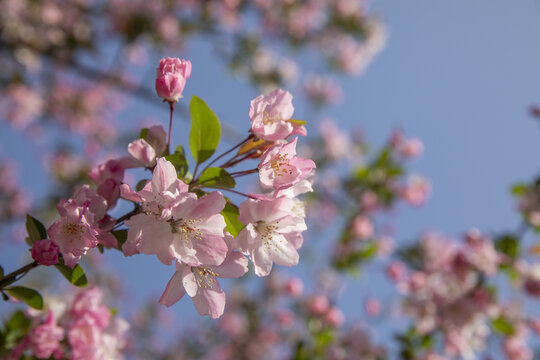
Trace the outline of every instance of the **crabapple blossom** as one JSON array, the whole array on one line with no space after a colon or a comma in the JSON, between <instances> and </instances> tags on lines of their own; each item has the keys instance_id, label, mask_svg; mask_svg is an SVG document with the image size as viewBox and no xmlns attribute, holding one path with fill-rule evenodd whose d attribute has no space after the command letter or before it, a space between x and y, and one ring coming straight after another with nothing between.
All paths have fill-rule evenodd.
<instances>
[{"instance_id":1,"label":"crabapple blossom","mask_svg":"<svg viewBox=\"0 0 540 360\"><path fill-rule=\"evenodd\" d=\"M86 217L86 214L88 210L88 206L79 206L71 199L67 201L63 199L56 205L61 217L50 226L47 231L50 238L59 248L63 256L65 264L72 268L80 261L82 255L86 255L87 251L96 246L98 242L97 236L98 232L94 226L90 224Z\"/></svg>"},{"instance_id":2,"label":"crabapple blossom","mask_svg":"<svg viewBox=\"0 0 540 360\"><path fill-rule=\"evenodd\" d=\"M292 297L299 297L303 294L304 286L303 282L300 278L296 277L290 277L286 282L283 289L285 293Z\"/></svg>"},{"instance_id":3,"label":"crabapple blossom","mask_svg":"<svg viewBox=\"0 0 540 360\"><path fill-rule=\"evenodd\" d=\"M257 137L264 140L273 141L282 140L293 134L302 135L306 135L306 131L303 125L298 125L290 121L292 117L294 110L292 103L292 95L287 91L277 89L266 95L260 95L251 101L249 114L252 124L252 131Z\"/></svg>"},{"instance_id":4,"label":"crabapple blossom","mask_svg":"<svg viewBox=\"0 0 540 360\"><path fill-rule=\"evenodd\" d=\"M154 166L156 163L156 157L160 157L167 147L165 131L161 125L157 125L149 128L145 137L132 141L128 146L128 151L132 157L140 161L143 166L150 167Z\"/></svg>"},{"instance_id":5,"label":"crabapple blossom","mask_svg":"<svg viewBox=\"0 0 540 360\"><path fill-rule=\"evenodd\" d=\"M331 307L328 311L324 316L323 318L325 322L327 322L330 326L335 327L341 327L345 321L345 317L342 311L336 307Z\"/></svg>"},{"instance_id":6,"label":"crabapple blossom","mask_svg":"<svg viewBox=\"0 0 540 360\"><path fill-rule=\"evenodd\" d=\"M354 235L361 239L367 239L374 235L374 229L372 221L366 216L359 215L353 220L352 227L352 231Z\"/></svg>"},{"instance_id":7,"label":"crabapple blossom","mask_svg":"<svg viewBox=\"0 0 540 360\"><path fill-rule=\"evenodd\" d=\"M186 80L190 77L192 68L191 61L177 58L165 58L160 60L159 67L157 68L157 72L155 85L158 96L169 102L176 102L182 97L182 93L186 84Z\"/></svg>"},{"instance_id":8,"label":"crabapple blossom","mask_svg":"<svg viewBox=\"0 0 540 360\"><path fill-rule=\"evenodd\" d=\"M314 315L320 316L328 312L329 308L330 308L330 304L326 296L320 295L315 295L309 299L307 304L308 308L309 311Z\"/></svg>"},{"instance_id":9,"label":"crabapple blossom","mask_svg":"<svg viewBox=\"0 0 540 360\"><path fill-rule=\"evenodd\" d=\"M399 145L397 150L399 154L403 157L407 158L411 158L416 157L422 154L424 147L422 141L416 138L409 139L405 139L401 141Z\"/></svg>"},{"instance_id":10,"label":"crabapple blossom","mask_svg":"<svg viewBox=\"0 0 540 360\"><path fill-rule=\"evenodd\" d=\"M120 185L124 178L124 173L126 169L138 167L139 163L134 159L130 157L122 157L117 159L111 159L95 168L89 173L89 176L97 186L97 193L107 201L108 208L114 207L120 195Z\"/></svg>"},{"instance_id":11,"label":"crabapple blossom","mask_svg":"<svg viewBox=\"0 0 540 360\"><path fill-rule=\"evenodd\" d=\"M156 216L164 218L170 217L170 211L176 200L187 193L188 187L185 183L178 179L176 171L173 164L164 158L159 158L153 172L153 176L151 181L147 182L143 189L138 192L133 191L127 184L120 185L120 192L122 197L128 200L142 203L142 208L145 213L150 213Z\"/></svg>"},{"instance_id":12,"label":"crabapple blossom","mask_svg":"<svg viewBox=\"0 0 540 360\"><path fill-rule=\"evenodd\" d=\"M244 275L248 269L248 260L240 253L235 251L231 251L220 265L212 265L190 266L177 261L175 273L169 282L159 302L169 307L181 299L186 292L192 299L196 309L200 315L208 315L213 319L219 318L223 313L225 305L225 294L218 283L217 278L236 278Z\"/></svg>"},{"instance_id":13,"label":"crabapple blossom","mask_svg":"<svg viewBox=\"0 0 540 360\"><path fill-rule=\"evenodd\" d=\"M366 313L370 316L378 316L380 313L382 308L381 304L377 299L373 298L369 298L365 303L364 305Z\"/></svg>"},{"instance_id":14,"label":"crabapple blossom","mask_svg":"<svg viewBox=\"0 0 540 360\"><path fill-rule=\"evenodd\" d=\"M117 240L110 232L113 228L115 221L114 219L107 215L108 206L107 201L94 190L85 184L78 191L73 198L73 200L77 205L87 207L86 216L89 223L93 226L97 233L96 237L97 237L99 243L106 246L115 248L117 245Z\"/></svg>"},{"instance_id":15,"label":"crabapple blossom","mask_svg":"<svg viewBox=\"0 0 540 360\"><path fill-rule=\"evenodd\" d=\"M282 190L290 187L296 184L306 177L311 175L316 164L310 159L303 159L296 156L296 151L297 137L288 143L283 145L279 144L270 148L262 155L260 163L258 167L261 185L265 188L271 188L277 190Z\"/></svg>"},{"instance_id":16,"label":"crabapple blossom","mask_svg":"<svg viewBox=\"0 0 540 360\"><path fill-rule=\"evenodd\" d=\"M293 199L284 197L273 199L249 199L240 204L238 218L245 226L236 238L238 249L249 256L254 265L255 275L260 276L267 276L270 272L274 262L279 265L292 266L298 264L299 256L297 250L301 247L303 240L301 233L306 230L306 226L302 214L294 213L298 203Z\"/></svg>"},{"instance_id":17,"label":"crabapple blossom","mask_svg":"<svg viewBox=\"0 0 540 360\"><path fill-rule=\"evenodd\" d=\"M404 187L400 189L399 193L402 199L406 202L414 206L420 206L424 204L428 197L431 191L431 185L429 181L417 175L413 175L408 179L408 183Z\"/></svg>"},{"instance_id":18,"label":"crabapple blossom","mask_svg":"<svg viewBox=\"0 0 540 360\"><path fill-rule=\"evenodd\" d=\"M192 193L183 192L174 202L166 214L158 217L154 214L140 213L130 218L126 223L129 228L127 241L123 246L123 251L126 256L139 252L147 254L155 254L165 264L169 265L175 258L193 266L197 266L202 264L217 265L223 261L227 253L227 246L224 240L225 221L220 212L225 207L225 200L220 192L213 192L199 199ZM170 190L178 190L176 172L173 180L168 173L160 171L167 168L165 161L162 167L156 167L154 177L152 181L154 194L162 194L162 199L167 196L169 200L174 200L173 194Z\"/></svg>"},{"instance_id":19,"label":"crabapple blossom","mask_svg":"<svg viewBox=\"0 0 540 360\"><path fill-rule=\"evenodd\" d=\"M52 355L60 350L60 342L64 335L64 329L57 324L53 311L49 311L48 315L44 323L33 328L28 335L28 345L36 356L40 358L48 358Z\"/></svg>"},{"instance_id":20,"label":"crabapple blossom","mask_svg":"<svg viewBox=\"0 0 540 360\"><path fill-rule=\"evenodd\" d=\"M58 263L59 247L52 241L48 239L44 239L35 241L32 248L32 258L40 265L50 266Z\"/></svg>"}]
</instances>

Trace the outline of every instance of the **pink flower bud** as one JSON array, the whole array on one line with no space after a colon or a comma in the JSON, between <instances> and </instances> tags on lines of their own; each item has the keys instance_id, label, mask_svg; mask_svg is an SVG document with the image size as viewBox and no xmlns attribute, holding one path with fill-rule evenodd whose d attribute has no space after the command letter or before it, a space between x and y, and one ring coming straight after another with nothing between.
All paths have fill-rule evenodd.
<instances>
[{"instance_id":1,"label":"pink flower bud","mask_svg":"<svg viewBox=\"0 0 540 360\"><path fill-rule=\"evenodd\" d=\"M53 265L58 263L59 247L52 241L48 239L41 240L37 240L34 244L32 250L32 257L38 264L48 266Z\"/></svg>"},{"instance_id":2,"label":"pink flower bud","mask_svg":"<svg viewBox=\"0 0 540 360\"><path fill-rule=\"evenodd\" d=\"M156 84L156 91L159 97L163 98L165 101L176 102L182 97L182 93L186 83L187 78L190 78L192 66L190 61L177 58L167 58L161 59L157 71Z\"/></svg>"},{"instance_id":3,"label":"pink flower bud","mask_svg":"<svg viewBox=\"0 0 540 360\"><path fill-rule=\"evenodd\" d=\"M324 320L331 326L335 327L339 327L343 324L345 319L344 315L341 310L335 307L331 307L324 317Z\"/></svg>"},{"instance_id":4,"label":"pink flower bud","mask_svg":"<svg viewBox=\"0 0 540 360\"><path fill-rule=\"evenodd\" d=\"M538 318L534 318L529 321L529 326L535 334L540 335L540 319Z\"/></svg>"},{"instance_id":5,"label":"pink flower bud","mask_svg":"<svg viewBox=\"0 0 540 360\"><path fill-rule=\"evenodd\" d=\"M402 262L398 261L393 261L387 268L386 272L388 276L392 281L397 282L401 280L402 280L406 273L406 267Z\"/></svg>"},{"instance_id":6,"label":"pink flower bud","mask_svg":"<svg viewBox=\"0 0 540 360\"><path fill-rule=\"evenodd\" d=\"M315 315L320 315L318 316L325 314L328 310L330 305L328 299L322 295L318 295L311 298L308 303L308 308L311 313Z\"/></svg>"},{"instance_id":7,"label":"pink flower bud","mask_svg":"<svg viewBox=\"0 0 540 360\"><path fill-rule=\"evenodd\" d=\"M296 277L291 277L285 284L283 289L286 294L291 296L292 297L299 297L302 295L304 287L303 284L302 280Z\"/></svg>"},{"instance_id":8,"label":"pink flower bud","mask_svg":"<svg viewBox=\"0 0 540 360\"><path fill-rule=\"evenodd\" d=\"M398 151L401 156L407 158L413 158L418 156L421 155L424 149L423 143L419 139L415 138L411 138L406 140L402 142L398 148Z\"/></svg>"},{"instance_id":9,"label":"pink flower bud","mask_svg":"<svg viewBox=\"0 0 540 360\"><path fill-rule=\"evenodd\" d=\"M371 298L366 301L365 306L366 313L371 316L376 316L380 314L382 308L381 304L378 300L374 298Z\"/></svg>"},{"instance_id":10,"label":"pink flower bud","mask_svg":"<svg viewBox=\"0 0 540 360\"><path fill-rule=\"evenodd\" d=\"M368 239L373 235L374 229L373 225L370 219L367 217L359 215L354 220L352 226L352 231L355 236L361 239Z\"/></svg>"},{"instance_id":11,"label":"pink flower bud","mask_svg":"<svg viewBox=\"0 0 540 360\"><path fill-rule=\"evenodd\" d=\"M279 324L282 325L286 327L291 326L294 322L295 318L294 313L287 309L280 309L276 314L276 319Z\"/></svg>"}]
</instances>

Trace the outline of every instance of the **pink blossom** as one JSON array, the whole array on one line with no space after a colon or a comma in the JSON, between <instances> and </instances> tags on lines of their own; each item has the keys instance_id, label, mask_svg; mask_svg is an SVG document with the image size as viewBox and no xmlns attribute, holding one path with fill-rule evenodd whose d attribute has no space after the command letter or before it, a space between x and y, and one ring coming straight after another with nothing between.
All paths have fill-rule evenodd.
<instances>
[{"instance_id":1,"label":"pink blossom","mask_svg":"<svg viewBox=\"0 0 540 360\"><path fill-rule=\"evenodd\" d=\"M424 148L423 144L421 140L417 138L413 138L404 140L400 143L398 148L398 152L402 157L409 158L413 158L418 156L422 154Z\"/></svg>"},{"instance_id":2,"label":"pink blossom","mask_svg":"<svg viewBox=\"0 0 540 360\"><path fill-rule=\"evenodd\" d=\"M373 298L369 298L365 303L365 309L367 314L371 316L376 316L380 314L382 308L381 304L377 299Z\"/></svg>"},{"instance_id":3,"label":"pink blossom","mask_svg":"<svg viewBox=\"0 0 540 360\"><path fill-rule=\"evenodd\" d=\"M141 162L142 166L151 167L156 164L156 157L160 157L166 149L166 133L161 125L157 125L149 128L147 133L144 139L142 138L132 141L128 146L128 151L132 157Z\"/></svg>"},{"instance_id":4,"label":"pink blossom","mask_svg":"<svg viewBox=\"0 0 540 360\"><path fill-rule=\"evenodd\" d=\"M224 260L228 250L224 237L225 222L223 217L220 213L226 204L221 192L213 192L199 199L192 193L186 193L170 210L170 216L159 218L152 214L140 213L131 218L125 223L130 227L127 240L123 247L124 254L128 256L140 252L147 254L155 254L165 264L169 265L175 258L193 266L204 265L218 265Z\"/></svg>"},{"instance_id":5,"label":"pink blossom","mask_svg":"<svg viewBox=\"0 0 540 360\"><path fill-rule=\"evenodd\" d=\"M120 185L124 178L124 171L129 168L138 167L139 165L137 161L129 157L124 157L116 159L111 159L95 168L89 173L90 177L98 187L96 192L106 200L109 209L115 206L116 202L120 195Z\"/></svg>"},{"instance_id":6,"label":"pink blossom","mask_svg":"<svg viewBox=\"0 0 540 360\"><path fill-rule=\"evenodd\" d=\"M399 261L393 261L387 268L386 273L391 280L395 282L402 280L406 274L406 265Z\"/></svg>"},{"instance_id":7,"label":"pink blossom","mask_svg":"<svg viewBox=\"0 0 540 360\"><path fill-rule=\"evenodd\" d=\"M143 211L165 219L170 217L171 208L180 198L187 195L188 187L185 183L178 179L176 170L173 164L164 158L159 158L153 172L152 180L148 182L141 191L137 192L133 191L127 184L120 185L120 192L122 197L128 200L142 203Z\"/></svg>"},{"instance_id":8,"label":"pink blossom","mask_svg":"<svg viewBox=\"0 0 540 360\"><path fill-rule=\"evenodd\" d=\"M370 190L369 190L362 192L360 199L360 203L361 207L364 212L371 212L379 208L380 204L379 199L376 193Z\"/></svg>"},{"instance_id":9,"label":"pink blossom","mask_svg":"<svg viewBox=\"0 0 540 360\"><path fill-rule=\"evenodd\" d=\"M283 288L284 292L288 295L296 298L301 296L303 292L304 288L303 282L300 278L296 277L290 277L286 282Z\"/></svg>"},{"instance_id":10,"label":"pink blossom","mask_svg":"<svg viewBox=\"0 0 540 360\"><path fill-rule=\"evenodd\" d=\"M48 239L44 239L35 241L32 248L32 257L38 264L48 266L53 265L58 263L59 247L52 241Z\"/></svg>"},{"instance_id":11,"label":"pink blossom","mask_svg":"<svg viewBox=\"0 0 540 360\"><path fill-rule=\"evenodd\" d=\"M319 130L321 136L324 142L324 149L328 157L333 160L338 160L342 158L346 157L350 155L351 146L351 142L347 134L342 131L335 123L332 119L325 119L320 123Z\"/></svg>"},{"instance_id":12,"label":"pink blossom","mask_svg":"<svg viewBox=\"0 0 540 360\"><path fill-rule=\"evenodd\" d=\"M341 100L342 96L342 89L337 81L330 77L325 77L317 75L312 75L307 77L304 84L304 90L308 98L313 102L320 105L332 104L336 104Z\"/></svg>"},{"instance_id":13,"label":"pink blossom","mask_svg":"<svg viewBox=\"0 0 540 360\"><path fill-rule=\"evenodd\" d=\"M96 236L99 243L108 247L116 248L117 244L117 240L110 232L115 224L115 220L107 215L108 205L107 201L94 190L85 184L73 197L73 201L79 206L86 207L87 209L85 216L90 224L94 227L98 234Z\"/></svg>"},{"instance_id":14,"label":"pink blossom","mask_svg":"<svg viewBox=\"0 0 540 360\"><path fill-rule=\"evenodd\" d=\"M283 145L278 144L270 148L262 155L260 163L258 167L261 185L265 188L272 188L276 190L282 190L290 187L298 183L303 179L312 174L315 164L312 160L300 158L296 156L296 149L297 137L288 143Z\"/></svg>"},{"instance_id":15,"label":"pink blossom","mask_svg":"<svg viewBox=\"0 0 540 360\"><path fill-rule=\"evenodd\" d=\"M286 197L257 200L249 199L240 204L239 211L239 220L246 226L236 238L239 250L249 256L254 265L255 275L260 276L267 276L270 272L274 262L279 265L290 266L297 265L299 258L297 249L301 247L303 239L301 233L306 230L306 226L302 214L295 213L296 201Z\"/></svg>"},{"instance_id":16,"label":"pink blossom","mask_svg":"<svg viewBox=\"0 0 540 360\"><path fill-rule=\"evenodd\" d=\"M76 318L87 315L91 317L95 320L97 326L102 329L106 328L109 324L111 316L110 310L102 304L103 293L98 287L92 287L84 290L78 293L74 298L70 312Z\"/></svg>"},{"instance_id":17,"label":"pink blossom","mask_svg":"<svg viewBox=\"0 0 540 360\"><path fill-rule=\"evenodd\" d=\"M276 319L279 324L286 327L290 326L294 323L295 317L294 313L288 309L280 309L276 314Z\"/></svg>"},{"instance_id":18,"label":"pink blossom","mask_svg":"<svg viewBox=\"0 0 540 360\"><path fill-rule=\"evenodd\" d=\"M465 238L468 248L466 252L469 263L470 262L487 275L492 276L497 273L501 258L492 241L487 237L482 234L476 229L471 229L466 234Z\"/></svg>"},{"instance_id":19,"label":"pink blossom","mask_svg":"<svg viewBox=\"0 0 540 360\"><path fill-rule=\"evenodd\" d=\"M213 319L219 318L223 314L225 305L225 294L222 290L216 278L236 278L245 274L248 269L248 261L241 253L231 251L220 265L216 266L200 266L194 267L177 262L176 268L177 270L169 282L159 302L167 307L171 306L182 298L186 292L192 299L195 307L200 315L208 315Z\"/></svg>"},{"instance_id":20,"label":"pink blossom","mask_svg":"<svg viewBox=\"0 0 540 360\"><path fill-rule=\"evenodd\" d=\"M165 58L160 60L159 66L157 72L155 85L158 96L169 102L176 102L182 97L182 93L186 84L186 80L190 77L192 68L191 61L177 58Z\"/></svg>"},{"instance_id":21,"label":"pink blossom","mask_svg":"<svg viewBox=\"0 0 540 360\"><path fill-rule=\"evenodd\" d=\"M97 359L94 354L95 348L97 348L100 342L102 328L99 326L94 317L87 313L86 312L83 316L78 318L73 322L68 331L68 337L72 350L72 360L82 360Z\"/></svg>"},{"instance_id":22,"label":"pink blossom","mask_svg":"<svg viewBox=\"0 0 540 360\"><path fill-rule=\"evenodd\" d=\"M266 95L261 95L251 101L249 113L251 120L253 133L261 139L272 141L282 140L292 134L306 135L306 129L301 125L295 125L291 120L294 110L292 103L292 96L289 92L279 89L277 89Z\"/></svg>"},{"instance_id":23,"label":"pink blossom","mask_svg":"<svg viewBox=\"0 0 540 360\"><path fill-rule=\"evenodd\" d=\"M49 311L46 321L42 324L32 329L28 335L28 345L31 349L34 355L40 358L48 358L60 348L60 342L64 336L64 332L63 328L57 325L56 320L52 311Z\"/></svg>"},{"instance_id":24,"label":"pink blossom","mask_svg":"<svg viewBox=\"0 0 540 360\"><path fill-rule=\"evenodd\" d=\"M508 359L517 360L532 360L534 357L534 355L528 344L527 337L528 339L528 332L525 326L521 325L516 330L514 333L506 338L503 343L504 352Z\"/></svg>"},{"instance_id":25,"label":"pink blossom","mask_svg":"<svg viewBox=\"0 0 540 360\"><path fill-rule=\"evenodd\" d=\"M428 197L431 191L431 185L429 181L417 175L414 175L409 178L408 182L405 187L401 189L399 193L402 199L406 202L414 206L420 206L424 204Z\"/></svg>"},{"instance_id":26,"label":"pink blossom","mask_svg":"<svg viewBox=\"0 0 540 360\"><path fill-rule=\"evenodd\" d=\"M353 221L352 226L352 233L357 237L361 239L367 239L371 237L374 233L374 229L373 224L369 218L361 215L357 215Z\"/></svg>"},{"instance_id":27,"label":"pink blossom","mask_svg":"<svg viewBox=\"0 0 540 360\"><path fill-rule=\"evenodd\" d=\"M345 320L345 317L342 311L336 307L331 307L327 313L325 314L323 319L331 326L336 328L342 326Z\"/></svg>"},{"instance_id":28,"label":"pink blossom","mask_svg":"<svg viewBox=\"0 0 540 360\"><path fill-rule=\"evenodd\" d=\"M330 308L330 304L326 296L321 295L317 295L310 298L307 303L308 309L313 315L320 316L328 312L329 308Z\"/></svg>"},{"instance_id":29,"label":"pink blossom","mask_svg":"<svg viewBox=\"0 0 540 360\"><path fill-rule=\"evenodd\" d=\"M96 246L98 242L97 236L98 232L88 221L86 217L87 207L79 206L71 199L67 201L62 199L57 206L58 211L62 217L51 225L47 231L50 238L59 248L63 256L65 264L73 268L80 260L81 256L86 254L88 250Z\"/></svg>"},{"instance_id":30,"label":"pink blossom","mask_svg":"<svg viewBox=\"0 0 540 360\"><path fill-rule=\"evenodd\" d=\"M219 328L227 334L232 337L236 337L241 335L247 331L248 325L245 317L238 313L228 312L221 317L218 324Z\"/></svg>"}]
</instances>

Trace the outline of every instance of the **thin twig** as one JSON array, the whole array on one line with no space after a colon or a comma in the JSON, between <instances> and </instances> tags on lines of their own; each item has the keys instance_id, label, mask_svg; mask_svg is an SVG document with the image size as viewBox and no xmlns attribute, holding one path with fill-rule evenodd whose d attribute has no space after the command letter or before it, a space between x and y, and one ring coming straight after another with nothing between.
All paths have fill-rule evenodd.
<instances>
[{"instance_id":1,"label":"thin twig","mask_svg":"<svg viewBox=\"0 0 540 360\"><path fill-rule=\"evenodd\" d=\"M0 285L5 282L21 274L25 274L32 269L40 265L35 261L33 262L28 264L24 266L19 269L12 272L0 278Z\"/></svg>"}]
</instances>

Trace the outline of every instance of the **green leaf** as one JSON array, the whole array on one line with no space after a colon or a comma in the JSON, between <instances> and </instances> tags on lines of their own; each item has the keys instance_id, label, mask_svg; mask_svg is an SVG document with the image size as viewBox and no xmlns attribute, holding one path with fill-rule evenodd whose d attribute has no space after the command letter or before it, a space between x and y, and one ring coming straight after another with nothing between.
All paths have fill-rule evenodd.
<instances>
[{"instance_id":1,"label":"green leaf","mask_svg":"<svg viewBox=\"0 0 540 360\"><path fill-rule=\"evenodd\" d=\"M26 240L31 247L35 241L45 239L47 238L47 234L45 226L39 221L33 217L27 214L26 217L26 226L28 237Z\"/></svg>"},{"instance_id":2,"label":"green leaf","mask_svg":"<svg viewBox=\"0 0 540 360\"><path fill-rule=\"evenodd\" d=\"M500 237L495 240L495 247L498 251L503 253L508 256L511 260L515 260L519 254L519 242L512 234L507 234Z\"/></svg>"},{"instance_id":3,"label":"green leaf","mask_svg":"<svg viewBox=\"0 0 540 360\"><path fill-rule=\"evenodd\" d=\"M85 275L84 271L80 265L78 264L72 269L64 264L63 259L59 263L55 265L55 266L70 283L78 287L85 287L87 284L87 279Z\"/></svg>"},{"instance_id":4,"label":"green leaf","mask_svg":"<svg viewBox=\"0 0 540 360\"><path fill-rule=\"evenodd\" d=\"M237 185L234 179L228 172L221 168L215 167L210 167L203 172L200 177L198 183L205 187L211 187L215 186L227 188L233 188Z\"/></svg>"},{"instance_id":5,"label":"green leaf","mask_svg":"<svg viewBox=\"0 0 540 360\"><path fill-rule=\"evenodd\" d=\"M505 335L511 335L513 334L515 330L512 324L504 317L501 316L493 320L492 325L494 330L500 334Z\"/></svg>"},{"instance_id":6,"label":"green leaf","mask_svg":"<svg viewBox=\"0 0 540 360\"><path fill-rule=\"evenodd\" d=\"M197 163L201 163L210 158L215 151L219 143L221 134L221 129L219 121L215 114L207 105L204 101L197 96L193 95L190 103L191 123L191 129L189 139L191 152L194 158Z\"/></svg>"},{"instance_id":7,"label":"green leaf","mask_svg":"<svg viewBox=\"0 0 540 360\"><path fill-rule=\"evenodd\" d=\"M523 183L519 183L514 185L513 185L511 189L511 193L514 195L519 196L523 195L527 190L528 189L527 184Z\"/></svg>"},{"instance_id":8,"label":"green leaf","mask_svg":"<svg viewBox=\"0 0 540 360\"><path fill-rule=\"evenodd\" d=\"M173 164L179 176L179 177L183 178L186 174L188 170L188 162L186 158L184 149L182 145L179 145L176 149L174 153L167 156L165 158Z\"/></svg>"},{"instance_id":9,"label":"green leaf","mask_svg":"<svg viewBox=\"0 0 540 360\"><path fill-rule=\"evenodd\" d=\"M122 245L126 242L127 238L127 230L118 230L110 232L116 237L118 244L118 249L122 249Z\"/></svg>"},{"instance_id":10,"label":"green leaf","mask_svg":"<svg viewBox=\"0 0 540 360\"><path fill-rule=\"evenodd\" d=\"M40 294L35 290L21 286L17 286L4 290L9 294L14 297L24 302L31 307L38 310L43 310L43 300Z\"/></svg>"},{"instance_id":11,"label":"green leaf","mask_svg":"<svg viewBox=\"0 0 540 360\"><path fill-rule=\"evenodd\" d=\"M140 130L139 138L143 139L147 139L146 138L148 134L149 130L148 128L144 128Z\"/></svg>"},{"instance_id":12,"label":"green leaf","mask_svg":"<svg viewBox=\"0 0 540 360\"><path fill-rule=\"evenodd\" d=\"M236 237L240 231L244 228L244 225L238 220L239 212L238 208L234 204L227 202L224 209L220 212L224 217L226 225L226 230L234 237Z\"/></svg>"},{"instance_id":13,"label":"green leaf","mask_svg":"<svg viewBox=\"0 0 540 360\"><path fill-rule=\"evenodd\" d=\"M7 328L12 331L15 330L26 330L30 327L31 323L31 322L30 318L25 315L23 311L19 310L18 309L11 317L6 324L6 328Z\"/></svg>"},{"instance_id":14,"label":"green leaf","mask_svg":"<svg viewBox=\"0 0 540 360\"><path fill-rule=\"evenodd\" d=\"M137 191L141 191L149 180L147 179L143 179L139 181L138 182L136 185L135 190Z\"/></svg>"}]
</instances>

